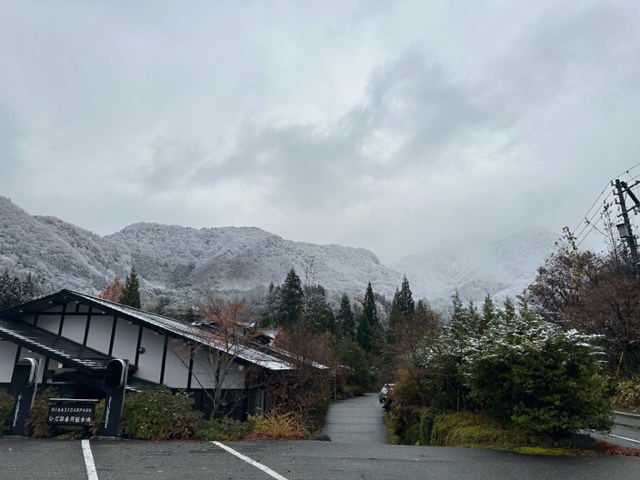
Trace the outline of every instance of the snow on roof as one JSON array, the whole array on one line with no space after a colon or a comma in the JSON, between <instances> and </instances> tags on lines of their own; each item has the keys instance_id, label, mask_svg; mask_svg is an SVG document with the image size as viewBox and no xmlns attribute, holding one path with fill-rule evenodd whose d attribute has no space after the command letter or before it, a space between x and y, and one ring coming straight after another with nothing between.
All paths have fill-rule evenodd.
<instances>
[{"instance_id":1,"label":"snow on roof","mask_svg":"<svg viewBox=\"0 0 640 480\"><path fill-rule=\"evenodd\" d=\"M174 319L128 306L116 303L97 297L68 290L62 290L75 297L79 297L95 305L98 304L111 311L116 311L128 317L132 317L154 328L177 335L207 346L218 349L243 360L273 371L290 370L295 367L290 363L241 344L227 344L220 339L212 335L210 331L205 331L199 328L182 323Z\"/></svg>"}]
</instances>

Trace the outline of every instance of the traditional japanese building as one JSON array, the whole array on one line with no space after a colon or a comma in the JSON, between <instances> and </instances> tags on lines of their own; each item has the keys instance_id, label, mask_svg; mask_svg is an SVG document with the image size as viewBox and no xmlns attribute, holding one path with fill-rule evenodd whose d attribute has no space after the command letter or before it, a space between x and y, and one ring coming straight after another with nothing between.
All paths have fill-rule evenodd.
<instances>
[{"instance_id":1,"label":"traditional japanese building","mask_svg":"<svg viewBox=\"0 0 640 480\"><path fill-rule=\"evenodd\" d=\"M257 343L226 341L211 328L186 324L170 318L69 290L61 291L21 305L0 311L0 391L9 389L14 367L19 360L26 357L38 360L37 380L40 386L55 386L62 398L104 398L103 382L107 363L116 358L128 361L127 390L134 390L163 384L174 390L183 390L193 393L196 407L207 414L211 413L213 393L220 388L223 400L217 414L230 414L238 418L264 411L268 402L266 385L269 377L294 368L284 354L273 355Z\"/></svg>"}]
</instances>

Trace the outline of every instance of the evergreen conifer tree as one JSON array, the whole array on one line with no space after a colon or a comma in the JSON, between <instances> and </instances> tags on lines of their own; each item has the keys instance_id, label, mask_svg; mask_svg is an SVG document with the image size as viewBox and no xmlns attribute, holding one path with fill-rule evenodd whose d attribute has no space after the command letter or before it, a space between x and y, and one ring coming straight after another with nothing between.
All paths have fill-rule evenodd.
<instances>
[{"instance_id":1,"label":"evergreen conifer tree","mask_svg":"<svg viewBox=\"0 0 640 480\"><path fill-rule=\"evenodd\" d=\"M336 323L334 314L326 299L326 289L322 286L318 284L304 287L304 296L305 300L304 309L304 316L305 320L315 333L323 333L326 331L336 334Z\"/></svg>"},{"instance_id":2,"label":"evergreen conifer tree","mask_svg":"<svg viewBox=\"0 0 640 480\"><path fill-rule=\"evenodd\" d=\"M373 350L373 334L371 326L367 318L364 314L361 314L360 319L357 330L356 337L356 342L364 351L368 353Z\"/></svg>"},{"instance_id":3,"label":"evergreen conifer tree","mask_svg":"<svg viewBox=\"0 0 640 480\"><path fill-rule=\"evenodd\" d=\"M440 321L440 315L433 310L423 299L417 301L415 312L415 322L420 328L431 334L435 334L435 331Z\"/></svg>"},{"instance_id":4,"label":"evergreen conifer tree","mask_svg":"<svg viewBox=\"0 0 640 480\"><path fill-rule=\"evenodd\" d=\"M415 314L415 304L409 284L405 274L402 282L400 290L396 290L392 303L391 310L389 317L389 329L387 333L387 338L390 343L394 343L396 337L400 331L405 331L409 325L413 322Z\"/></svg>"},{"instance_id":5,"label":"evergreen conifer tree","mask_svg":"<svg viewBox=\"0 0 640 480\"><path fill-rule=\"evenodd\" d=\"M338 328L342 336L353 340L355 337L356 329L355 318L349 297L346 293L343 293L336 319L337 320Z\"/></svg>"},{"instance_id":6,"label":"evergreen conifer tree","mask_svg":"<svg viewBox=\"0 0 640 480\"><path fill-rule=\"evenodd\" d=\"M134 266L132 266L130 273L126 278L124 288L119 298L118 303L136 308L141 308L141 302L138 276Z\"/></svg>"},{"instance_id":7,"label":"evergreen conifer tree","mask_svg":"<svg viewBox=\"0 0 640 480\"><path fill-rule=\"evenodd\" d=\"M491 322L497 317L498 313L496 309L495 304L492 298L487 294L483 303L482 308L482 314L480 317L480 323L477 330L481 333L485 332Z\"/></svg>"},{"instance_id":8,"label":"evergreen conifer tree","mask_svg":"<svg viewBox=\"0 0 640 480\"><path fill-rule=\"evenodd\" d=\"M400 290L394 299L397 301L400 311L404 316L408 317L414 314L415 310L415 303L412 296L412 292L406 275L404 275Z\"/></svg>"},{"instance_id":9,"label":"evergreen conifer tree","mask_svg":"<svg viewBox=\"0 0 640 480\"><path fill-rule=\"evenodd\" d=\"M377 312L375 298L370 281L368 284L365 294L362 311L356 336L356 340L366 352L371 352L374 348L381 335L381 327Z\"/></svg>"},{"instance_id":10,"label":"evergreen conifer tree","mask_svg":"<svg viewBox=\"0 0 640 480\"><path fill-rule=\"evenodd\" d=\"M378 316L375 298L372 288L371 282L368 282L368 285L365 294L363 305L363 310L362 315L365 316L371 328L372 332L379 331L381 328L380 321Z\"/></svg>"},{"instance_id":11,"label":"evergreen conifer tree","mask_svg":"<svg viewBox=\"0 0 640 480\"><path fill-rule=\"evenodd\" d=\"M290 329L297 325L301 320L303 315L304 301L304 294L301 282L293 267L292 267L280 289L278 315L278 325L286 329Z\"/></svg>"}]
</instances>

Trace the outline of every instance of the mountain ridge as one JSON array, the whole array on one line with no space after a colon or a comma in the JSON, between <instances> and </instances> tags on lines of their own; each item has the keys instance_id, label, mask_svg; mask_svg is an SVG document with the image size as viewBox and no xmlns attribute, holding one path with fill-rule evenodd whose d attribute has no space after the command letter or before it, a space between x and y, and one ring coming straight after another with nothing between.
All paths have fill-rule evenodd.
<instances>
[{"instance_id":1,"label":"mountain ridge","mask_svg":"<svg viewBox=\"0 0 640 480\"><path fill-rule=\"evenodd\" d=\"M101 236L53 216L34 216L0 195L0 270L8 269L23 274L30 272L44 278L49 292L65 288L97 294L117 275L124 277L134 264L141 280L141 288L149 302L166 295L176 302L194 302L208 287L229 295L264 295L269 284L281 284L290 268L294 268L304 284L321 284L336 300L343 292L352 295L363 292L370 280L375 291L391 299L406 274L416 299L424 298L434 307L445 308L453 292L458 291L463 300L481 301L487 294L499 300L516 295L535 279L537 269L554 250L556 237L547 230L536 228L492 242L482 248L433 251L406 257L390 265L383 265L373 251L335 244L325 245L292 241L253 226L195 228L144 222L134 223L113 234Z\"/></svg>"}]
</instances>

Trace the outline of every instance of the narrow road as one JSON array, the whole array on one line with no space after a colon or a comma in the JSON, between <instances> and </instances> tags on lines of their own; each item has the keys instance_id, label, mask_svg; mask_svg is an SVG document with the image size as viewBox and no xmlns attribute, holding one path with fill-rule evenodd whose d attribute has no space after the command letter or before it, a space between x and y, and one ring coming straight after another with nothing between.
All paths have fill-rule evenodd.
<instances>
[{"instance_id":1,"label":"narrow road","mask_svg":"<svg viewBox=\"0 0 640 480\"><path fill-rule=\"evenodd\" d=\"M597 434L593 434L594 438L598 438L606 441L615 444L625 447L640 449L640 415L620 412L615 412L615 424L610 433L605 435Z\"/></svg>"},{"instance_id":2,"label":"narrow road","mask_svg":"<svg viewBox=\"0 0 640 480\"><path fill-rule=\"evenodd\" d=\"M369 393L363 396L334 402L330 407L327 417L323 433L329 436L333 442L361 445L372 444L387 444L387 431L383 421L384 410L378 400L377 394Z\"/></svg>"}]
</instances>

